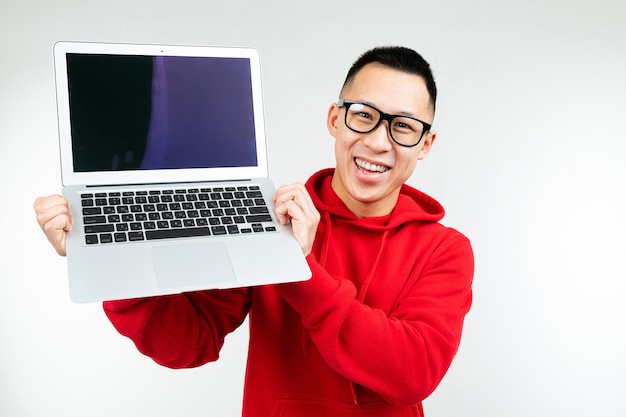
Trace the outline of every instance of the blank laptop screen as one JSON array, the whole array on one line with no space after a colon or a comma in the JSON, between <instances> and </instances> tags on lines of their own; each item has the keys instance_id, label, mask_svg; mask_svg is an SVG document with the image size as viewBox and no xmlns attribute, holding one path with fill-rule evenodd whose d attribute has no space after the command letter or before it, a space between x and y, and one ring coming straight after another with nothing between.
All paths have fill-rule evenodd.
<instances>
[{"instance_id":1,"label":"blank laptop screen","mask_svg":"<svg viewBox=\"0 0 626 417\"><path fill-rule=\"evenodd\" d=\"M257 166L257 157L250 62L245 58L116 55L68 53L67 66L74 172L235 167Z\"/></svg>"}]
</instances>

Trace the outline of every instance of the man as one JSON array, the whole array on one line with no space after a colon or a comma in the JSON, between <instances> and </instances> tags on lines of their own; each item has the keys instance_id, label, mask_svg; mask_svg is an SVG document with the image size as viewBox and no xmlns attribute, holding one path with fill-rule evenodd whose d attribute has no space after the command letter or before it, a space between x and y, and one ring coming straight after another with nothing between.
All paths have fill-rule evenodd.
<instances>
[{"instance_id":1,"label":"man","mask_svg":"<svg viewBox=\"0 0 626 417\"><path fill-rule=\"evenodd\" d=\"M437 223L445 213L438 202L405 184L419 161L427 156L437 136L431 128L435 110L436 88L428 63L414 51L394 46L369 50L358 59L349 72L337 103L330 105L326 124L335 141L336 168L323 170L313 175L306 183L280 187L274 196L277 218L284 223L289 222L312 270L312 278L306 282L229 290L203 291L171 296L104 302L105 313L120 333L132 339L140 352L171 368L195 367L217 359L225 336L238 327L249 314L250 338L243 406L243 416L423 416L421 402L435 389L447 370L458 348L464 317L470 308L473 255L469 241L461 233ZM51 196L35 201L38 222L59 254L65 254L65 233L72 227L67 203L61 196Z\"/></svg>"}]
</instances>

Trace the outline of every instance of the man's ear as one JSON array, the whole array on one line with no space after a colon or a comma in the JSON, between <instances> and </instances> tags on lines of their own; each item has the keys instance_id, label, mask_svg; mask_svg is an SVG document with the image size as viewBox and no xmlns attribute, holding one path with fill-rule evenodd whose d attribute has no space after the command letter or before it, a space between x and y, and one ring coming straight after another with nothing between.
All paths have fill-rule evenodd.
<instances>
[{"instance_id":1,"label":"man's ear","mask_svg":"<svg viewBox=\"0 0 626 417\"><path fill-rule=\"evenodd\" d=\"M436 139L437 135L438 134L434 131L429 131L424 134L423 140L424 142L418 156L418 160L421 160L425 158L429 153Z\"/></svg>"},{"instance_id":2,"label":"man's ear","mask_svg":"<svg viewBox=\"0 0 626 417\"><path fill-rule=\"evenodd\" d=\"M339 108L336 103L332 103L328 111L327 120L327 128L330 134L334 137L336 137L336 133L338 128L339 116Z\"/></svg>"}]
</instances>

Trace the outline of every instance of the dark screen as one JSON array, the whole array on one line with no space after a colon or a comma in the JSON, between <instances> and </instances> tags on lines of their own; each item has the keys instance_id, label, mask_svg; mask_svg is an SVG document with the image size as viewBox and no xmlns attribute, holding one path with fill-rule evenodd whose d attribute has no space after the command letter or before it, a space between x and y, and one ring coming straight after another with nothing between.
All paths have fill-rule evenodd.
<instances>
[{"instance_id":1,"label":"dark screen","mask_svg":"<svg viewBox=\"0 0 626 417\"><path fill-rule=\"evenodd\" d=\"M257 166L250 66L248 58L164 57L114 55L68 54L67 59L74 170L78 172L157 169Z\"/></svg>"}]
</instances>

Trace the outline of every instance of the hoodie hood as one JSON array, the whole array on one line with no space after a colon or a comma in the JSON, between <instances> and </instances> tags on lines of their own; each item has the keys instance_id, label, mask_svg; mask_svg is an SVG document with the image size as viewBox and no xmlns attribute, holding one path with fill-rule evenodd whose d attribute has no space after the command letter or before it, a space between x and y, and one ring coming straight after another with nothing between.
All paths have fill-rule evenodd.
<instances>
[{"instance_id":1,"label":"hoodie hood","mask_svg":"<svg viewBox=\"0 0 626 417\"><path fill-rule=\"evenodd\" d=\"M335 169L329 168L317 172L307 181L306 185L315 205L322 214L326 212L334 217L350 222L355 226L373 230L388 231L409 222L436 222L442 219L445 213L444 209L441 204L431 197L405 184L402 186L395 209L388 215L379 217L359 218L351 212L332 189L331 182Z\"/></svg>"}]
</instances>

